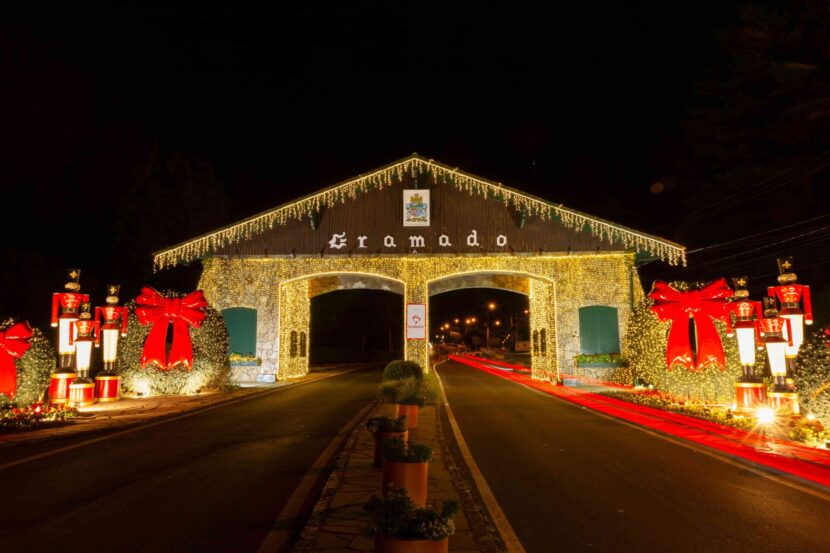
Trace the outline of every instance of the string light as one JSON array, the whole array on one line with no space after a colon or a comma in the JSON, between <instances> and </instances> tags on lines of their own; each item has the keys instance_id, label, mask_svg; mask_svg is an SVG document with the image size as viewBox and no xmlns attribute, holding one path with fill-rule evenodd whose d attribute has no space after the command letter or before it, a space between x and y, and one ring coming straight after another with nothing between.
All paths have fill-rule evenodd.
<instances>
[{"instance_id":1,"label":"string light","mask_svg":"<svg viewBox=\"0 0 830 553\"><path fill-rule=\"evenodd\" d=\"M50 341L39 328L33 328L33 335L29 340L30 348L18 359L14 359L17 375L17 384L14 403L23 406L42 400L45 389L49 386L51 375L56 366L56 353ZM0 322L0 330L5 330L19 322L19 319L9 318ZM0 394L0 405L9 401L5 394Z\"/></svg>"},{"instance_id":2,"label":"string light","mask_svg":"<svg viewBox=\"0 0 830 553\"><path fill-rule=\"evenodd\" d=\"M275 374L281 379L305 374L308 370L308 356L292 355L291 332L308 336L310 320L309 298L313 280L344 274L366 275L382 280L386 279L403 288L404 303L428 304L430 284L444 279L472 273L501 273L522 276L530 280L531 331L545 330L545 347L533 355L533 375L537 378L551 380L558 376L558 368L579 352L579 307L591 305L603 305L617 308L622 331L630 313L634 254L610 252L586 255L456 256L433 256L399 257L389 256L272 258L211 258L203 261L204 268L199 285L214 308L249 307L257 310L257 354L261 359L260 374ZM405 340L404 357L427 367L427 340Z\"/></svg>"},{"instance_id":3,"label":"string light","mask_svg":"<svg viewBox=\"0 0 830 553\"><path fill-rule=\"evenodd\" d=\"M371 189L383 189L403 180L404 174L416 178L430 175L437 184L449 184L462 191L500 201L506 206L525 214L546 220L557 219L567 228L575 230L586 230L599 239L623 245L627 250L648 252L673 265L686 264L685 248L677 244L612 223L521 192L494 182L475 177L431 160L414 155L407 158L287 204L246 219L240 222L193 239L154 254L154 271L206 256L212 251L258 235L293 220L307 219L323 209L352 200Z\"/></svg>"},{"instance_id":4,"label":"string light","mask_svg":"<svg viewBox=\"0 0 830 553\"><path fill-rule=\"evenodd\" d=\"M811 414L825 426L830 427L830 348L828 344L830 337L822 330L815 330L809 334L799 351L794 370L793 376L799 396L799 401L805 411Z\"/></svg>"},{"instance_id":5,"label":"string light","mask_svg":"<svg viewBox=\"0 0 830 553\"><path fill-rule=\"evenodd\" d=\"M141 326L135 313L136 302L132 300L126 306L129 310L127 336L123 338L118 351L118 366L122 379L121 385L126 394L140 394L144 396L155 394L194 394L206 388L221 389L230 385L230 369L228 359L228 336L223 317L211 305L205 308L206 316L200 328L191 328L190 333L193 349L193 367L189 370L179 367L169 370L162 370L152 363L141 369L140 362L144 344L152 326ZM181 297L181 294L166 291L161 293L166 297Z\"/></svg>"},{"instance_id":6,"label":"string light","mask_svg":"<svg viewBox=\"0 0 830 553\"><path fill-rule=\"evenodd\" d=\"M624 348L627 352L632 376L675 398L731 405L734 401L734 383L742 373L736 339L726 337L726 324L713 319L714 324L724 348L725 366L723 371L713 364L709 365L698 371L687 370L678 366L666 368L666 355L667 337L672 322L661 322L651 310L654 301L646 297L635 306L624 337ZM685 291L689 289L689 283L673 282L669 284L676 289ZM765 355L762 349L757 354L757 366L764 367Z\"/></svg>"}]
</instances>

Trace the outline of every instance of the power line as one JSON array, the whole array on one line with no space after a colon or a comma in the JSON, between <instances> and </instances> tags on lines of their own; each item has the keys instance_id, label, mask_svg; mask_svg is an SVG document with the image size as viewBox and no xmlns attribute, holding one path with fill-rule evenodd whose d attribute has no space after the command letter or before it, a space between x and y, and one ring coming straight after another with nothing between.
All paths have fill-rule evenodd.
<instances>
[{"instance_id":1,"label":"power line","mask_svg":"<svg viewBox=\"0 0 830 553\"><path fill-rule=\"evenodd\" d=\"M687 251L687 255L721 247L740 242L790 228L816 221L830 216L830 212L825 214L809 219L783 226L761 232L712 245Z\"/></svg>"}]
</instances>

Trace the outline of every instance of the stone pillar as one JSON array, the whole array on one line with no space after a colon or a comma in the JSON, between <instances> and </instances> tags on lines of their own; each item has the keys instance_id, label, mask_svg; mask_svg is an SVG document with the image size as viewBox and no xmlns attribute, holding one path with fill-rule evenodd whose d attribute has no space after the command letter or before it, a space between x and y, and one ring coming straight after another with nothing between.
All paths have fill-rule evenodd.
<instances>
[{"instance_id":1,"label":"stone pillar","mask_svg":"<svg viewBox=\"0 0 830 553\"><path fill-rule=\"evenodd\" d=\"M558 362L556 327L556 296L554 283L538 279L530 279L530 295L529 299L532 377L536 379L555 381L560 379Z\"/></svg>"},{"instance_id":2,"label":"stone pillar","mask_svg":"<svg viewBox=\"0 0 830 553\"><path fill-rule=\"evenodd\" d=\"M403 312L404 324L403 328L404 334L404 358L416 362L428 371L429 367L428 350L429 334L428 285L425 279L421 280L415 278L407 280L404 293L404 314ZM407 328L406 314L407 304L426 304L425 339L421 340L411 340L406 338Z\"/></svg>"},{"instance_id":3,"label":"stone pillar","mask_svg":"<svg viewBox=\"0 0 830 553\"><path fill-rule=\"evenodd\" d=\"M306 375L309 371L310 319L309 279L301 279L280 284L279 301L279 364L277 376L278 380Z\"/></svg>"}]
</instances>

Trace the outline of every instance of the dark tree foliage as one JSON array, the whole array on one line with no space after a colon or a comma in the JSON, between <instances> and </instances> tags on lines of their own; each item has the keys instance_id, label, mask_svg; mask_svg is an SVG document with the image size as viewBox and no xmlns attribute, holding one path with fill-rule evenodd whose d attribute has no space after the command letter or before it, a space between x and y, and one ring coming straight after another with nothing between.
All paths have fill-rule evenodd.
<instances>
[{"instance_id":1,"label":"dark tree foliage","mask_svg":"<svg viewBox=\"0 0 830 553\"><path fill-rule=\"evenodd\" d=\"M152 253L220 227L229 220L229 200L212 164L207 160L179 153L157 156L148 177L126 191L123 197L114 230L115 260L113 270L129 292L137 294L142 285L152 283L157 287L166 287L165 278L181 279L181 274L170 275L176 271L167 271L154 275L152 268Z\"/></svg>"}]
</instances>

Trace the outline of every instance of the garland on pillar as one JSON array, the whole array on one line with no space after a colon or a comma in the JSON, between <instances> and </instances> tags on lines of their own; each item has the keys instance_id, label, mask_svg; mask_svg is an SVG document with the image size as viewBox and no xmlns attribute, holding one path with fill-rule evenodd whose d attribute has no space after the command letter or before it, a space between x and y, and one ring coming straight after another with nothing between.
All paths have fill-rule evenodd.
<instances>
[{"instance_id":1,"label":"garland on pillar","mask_svg":"<svg viewBox=\"0 0 830 553\"><path fill-rule=\"evenodd\" d=\"M828 337L823 330L818 330L809 334L800 348L793 373L802 413L815 415L825 426L830 427L830 345L828 341Z\"/></svg>"},{"instance_id":2,"label":"garland on pillar","mask_svg":"<svg viewBox=\"0 0 830 553\"><path fill-rule=\"evenodd\" d=\"M211 389L225 389L231 386L230 379L230 367L228 355L228 334L224 321L219 312L210 306L204 307L205 317L200 328L191 328L190 332L193 348L193 366L189 369L179 365L171 369L162 368L155 363L149 363L142 369L141 362L144 345L152 327L141 325L135 312L137 302L133 300L126 304L129 311L128 324L128 333L119 345L118 358L118 365L122 378L122 388L126 395L192 394ZM170 291L163 291L162 296L181 298L185 295Z\"/></svg>"},{"instance_id":3,"label":"garland on pillar","mask_svg":"<svg viewBox=\"0 0 830 553\"><path fill-rule=\"evenodd\" d=\"M0 407L8 405L12 403L25 406L37 401L41 400L50 382L50 376L56 365L56 353L50 342L38 328L33 328L33 335L28 341L30 346L27 350L19 359L14 359L17 372L17 386L15 396L13 400L9 398L4 394L0 394ZM5 330L20 322L19 319L9 318L0 322L0 330Z\"/></svg>"},{"instance_id":4,"label":"garland on pillar","mask_svg":"<svg viewBox=\"0 0 830 553\"><path fill-rule=\"evenodd\" d=\"M666 361L666 351L671 323L661 321L653 311L654 300L647 298L636 304L628 323L627 331L624 337L624 347L636 384L649 385L655 389L682 400L702 401L730 405L734 402L734 381L742 374L735 338L726 338L726 325L717 319L712 321L723 345L725 360L725 367L722 371L716 363L710 363L697 370L686 370L680 363L668 368ZM672 281L671 286L677 290L684 291L691 289L690 283ZM764 354L759 350L758 366L762 368L765 358Z\"/></svg>"}]
</instances>

